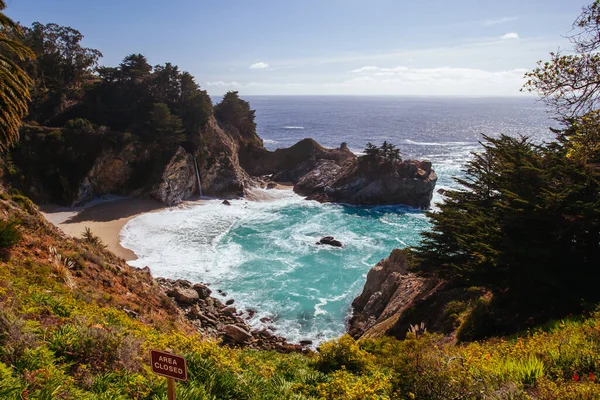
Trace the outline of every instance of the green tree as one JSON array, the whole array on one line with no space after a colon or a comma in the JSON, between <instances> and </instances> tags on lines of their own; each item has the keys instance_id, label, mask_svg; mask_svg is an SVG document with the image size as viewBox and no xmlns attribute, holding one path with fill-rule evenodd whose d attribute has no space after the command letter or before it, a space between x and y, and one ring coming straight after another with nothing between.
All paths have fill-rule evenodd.
<instances>
[{"instance_id":1,"label":"green tree","mask_svg":"<svg viewBox=\"0 0 600 400\"><path fill-rule=\"evenodd\" d=\"M18 63L34 58L33 52L19 41L12 38L21 34L19 27L1 11L5 9L6 5L4 0L0 0L0 150L6 150L19 139L19 128L21 124L21 119L26 115L28 108L27 104L30 99L30 87L32 80Z\"/></svg>"},{"instance_id":2,"label":"green tree","mask_svg":"<svg viewBox=\"0 0 600 400\"><path fill-rule=\"evenodd\" d=\"M249 140L252 142L257 139L256 132L255 111L250 108L250 104L240 98L237 91L231 91L225 94L221 102L214 106L214 112L215 116L220 123L226 126L237 130L241 139Z\"/></svg>"},{"instance_id":3,"label":"green tree","mask_svg":"<svg viewBox=\"0 0 600 400\"><path fill-rule=\"evenodd\" d=\"M177 116L172 114L168 106L163 103L156 103L150 113L148 126L152 134L152 139L162 144L169 145L175 145L180 143L185 140L183 133L183 125L181 119Z\"/></svg>"},{"instance_id":4,"label":"green tree","mask_svg":"<svg viewBox=\"0 0 600 400\"><path fill-rule=\"evenodd\" d=\"M596 53L600 46L600 0L596 0L591 5L584 7L581 14L573 24L573 28L567 37L573 45L572 54L563 54L561 51L550 53L550 61L538 61L538 67L524 76L529 79L522 90L538 93L543 101L557 114L562 121L568 124L575 118L580 117L600 108L600 54Z\"/></svg>"},{"instance_id":5,"label":"green tree","mask_svg":"<svg viewBox=\"0 0 600 400\"><path fill-rule=\"evenodd\" d=\"M365 150L365 154L367 157L372 159L378 157L380 154L380 150L377 146L370 142L369 141L366 145Z\"/></svg>"},{"instance_id":6,"label":"green tree","mask_svg":"<svg viewBox=\"0 0 600 400\"><path fill-rule=\"evenodd\" d=\"M370 142L367 143L365 150L365 156L367 160L371 163L383 162L390 165L402 160L400 150L394 145L385 141L384 141L380 148Z\"/></svg>"},{"instance_id":7,"label":"green tree","mask_svg":"<svg viewBox=\"0 0 600 400\"><path fill-rule=\"evenodd\" d=\"M446 191L446 201L440 205L440 211L429 213L433 226L431 231L423 233L424 239L415 252L421 263L419 268L426 272L436 272L451 280L469 285L481 285L490 289L496 294L523 305L522 315L550 312L563 312L577 310L583 299L593 302L600 300L596 288L600 281L600 216L600 173L597 168L566 158L567 149L558 142L536 147L525 138L514 138L504 135L498 138L485 137L484 150L467 163L464 179L456 179L465 189Z\"/></svg>"},{"instance_id":8,"label":"green tree","mask_svg":"<svg viewBox=\"0 0 600 400\"><path fill-rule=\"evenodd\" d=\"M58 25L54 23L44 24L35 21L30 28L25 28L25 42L36 53L36 61L32 63L31 73L35 80L35 87L42 92L49 89L55 91L62 91L79 88L84 84L85 80L90 78L102 54L98 50L84 47L80 44L84 37L80 32L70 27Z\"/></svg>"}]
</instances>

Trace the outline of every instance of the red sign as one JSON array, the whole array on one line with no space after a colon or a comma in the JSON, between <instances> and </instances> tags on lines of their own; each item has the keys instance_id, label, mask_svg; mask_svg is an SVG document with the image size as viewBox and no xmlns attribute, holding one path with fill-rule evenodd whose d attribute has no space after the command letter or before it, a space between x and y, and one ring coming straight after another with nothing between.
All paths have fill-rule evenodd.
<instances>
[{"instance_id":1,"label":"red sign","mask_svg":"<svg viewBox=\"0 0 600 400\"><path fill-rule=\"evenodd\" d=\"M153 372L159 375L183 381L187 381L187 371L185 358L169 353L161 351L151 350L151 366Z\"/></svg>"}]
</instances>

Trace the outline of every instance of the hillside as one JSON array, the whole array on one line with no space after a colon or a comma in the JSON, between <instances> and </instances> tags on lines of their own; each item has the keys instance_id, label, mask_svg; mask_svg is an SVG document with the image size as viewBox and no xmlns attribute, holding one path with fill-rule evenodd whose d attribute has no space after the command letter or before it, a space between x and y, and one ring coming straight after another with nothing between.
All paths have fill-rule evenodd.
<instances>
[{"instance_id":1,"label":"hillside","mask_svg":"<svg viewBox=\"0 0 600 400\"><path fill-rule=\"evenodd\" d=\"M347 336L321 346L319 354L284 354L268 351L224 347L194 331L172 299L168 298L148 272L132 268L97 245L78 239L69 239L45 222L31 201L20 195L1 190L2 221L17 219L21 239L12 247L4 250L0 271L0 398L10 399L160 399L166 395L166 381L148 371L148 349L168 349L187 356L190 380L178 386L178 398L187 399L293 399L327 398L332 399L411 399L487 398L538 399L596 399L600 394L600 386L594 376L600 372L600 315L568 319L548 324L543 331L529 332L520 336L458 346L450 344L441 336L421 332L415 328L403 342L392 338L355 340ZM60 257L52 256L52 247Z\"/></svg>"}]
</instances>

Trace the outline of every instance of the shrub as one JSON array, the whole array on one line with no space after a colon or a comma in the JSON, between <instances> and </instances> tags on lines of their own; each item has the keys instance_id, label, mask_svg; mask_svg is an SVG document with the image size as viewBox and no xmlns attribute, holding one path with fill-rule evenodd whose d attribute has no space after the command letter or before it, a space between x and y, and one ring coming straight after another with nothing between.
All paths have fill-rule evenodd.
<instances>
[{"instance_id":1,"label":"shrub","mask_svg":"<svg viewBox=\"0 0 600 400\"><path fill-rule=\"evenodd\" d=\"M492 310L489 301L483 298L481 298L476 301L474 306L470 313L466 317L457 331L457 338L459 342L463 342L480 339L487 336L494 331L495 327Z\"/></svg>"},{"instance_id":2,"label":"shrub","mask_svg":"<svg viewBox=\"0 0 600 400\"><path fill-rule=\"evenodd\" d=\"M75 118L77 119L73 119L66 122L65 127L80 133L89 133L93 132L94 128L92 123L88 120L83 118Z\"/></svg>"},{"instance_id":3,"label":"shrub","mask_svg":"<svg viewBox=\"0 0 600 400\"><path fill-rule=\"evenodd\" d=\"M23 208L30 214L35 214L36 208L36 207L32 201L27 197L19 193L16 193L11 195L11 199Z\"/></svg>"},{"instance_id":4,"label":"shrub","mask_svg":"<svg viewBox=\"0 0 600 400\"><path fill-rule=\"evenodd\" d=\"M370 370L373 366L372 357L370 354L360 348L357 342L350 336L346 334L335 341L328 342L320 346L319 350L320 354L317 363L317 367L320 371L325 372L335 371L341 369L342 367L351 372L358 372Z\"/></svg>"},{"instance_id":5,"label":"shrub","mask_svg":"<svg viewBox=\"0 0 600 400\"><path fill-rule=\"evenodd\" d=\"M50 246L49 249L50 254L49 256L49 260L52 264L53 271L57 276L60 279L70 288L76 287L72 277L70 270L72 268L75 266L74 262L65 257L65 259L54 247Z\"/></svg>"},{"instance_id":6,"label":"shrub","mask_svg":"<svg viewBox=\"0 0 600 400\"><path fill-rule=\"evenodd\" d=\"M95 246L102 248L106 248L106 245L104 245L100 237L93 234L93 233L89 227L85 227L85 229L83 233L82 234L83 240Z\"/></svg>"},{"instance_id":7,"label":"shrub","mask_svg":"<svg viewBox=\"0 0 600 400\"><path fill-rule=\"evenodd\" d=\"M18 378L13 377L11 368L0 362L0 398L5 399L9 399L18 398L17 395L20 395L23 389Z\"/></svg>"},{"instance_id":8,"label":"shrub","mask_svg":"<svg viewBox=\"0 0 600 400\"><path fill-rule=\"evenodd\" d=\"M21 235L18 229L18 221L13 219L8 221L0 221L0 249L7 249L17 244L21 238Z\"/></svg>"}]
</instances>

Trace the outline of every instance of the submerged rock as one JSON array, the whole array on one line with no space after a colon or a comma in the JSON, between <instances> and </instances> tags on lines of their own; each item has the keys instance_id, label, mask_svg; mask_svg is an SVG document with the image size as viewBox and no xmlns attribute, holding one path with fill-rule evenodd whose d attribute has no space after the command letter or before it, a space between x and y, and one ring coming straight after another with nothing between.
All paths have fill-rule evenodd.
<instances>
[{"instance_id":1,"label":"submerged rock","mask_svg":"<svg viewBox=\"0 0 600 400\"><path fill-rule=\"evenodd\" d=\"M224 205L231 206L231 203L227 200L225 200L221 203Z\"/></svg>"}]
</instances>

